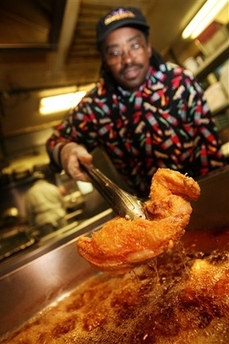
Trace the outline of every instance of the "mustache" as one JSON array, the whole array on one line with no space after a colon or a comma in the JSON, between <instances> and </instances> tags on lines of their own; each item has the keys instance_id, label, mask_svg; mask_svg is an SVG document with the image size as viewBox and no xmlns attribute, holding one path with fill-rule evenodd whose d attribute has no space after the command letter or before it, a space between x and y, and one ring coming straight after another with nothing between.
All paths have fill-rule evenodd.
<instances>
[{"instance_id":1,"label":"mustache","mask_svg":"<svg viewBox=\"0 0 229 344\"><path fill-rule=\"evenodd\" d=\"M133 62L133 63L126 64L120 71L119 74L122 75L127 71L128 71L128 69L135 67L139 68L139 69L143 68L143 65L141 64L137 64Z\"/></svg>"}]
</instances>

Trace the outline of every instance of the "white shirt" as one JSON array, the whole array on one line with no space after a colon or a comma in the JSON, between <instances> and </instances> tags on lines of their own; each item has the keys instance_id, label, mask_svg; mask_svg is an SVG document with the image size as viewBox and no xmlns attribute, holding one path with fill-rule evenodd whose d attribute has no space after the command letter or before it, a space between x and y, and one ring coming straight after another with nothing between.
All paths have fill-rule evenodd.
<instances>
[{"instance_id":1,"label":"white shirt","mask_svg":"<svg viewBox=\"0 0 229 344\"><path fill-rule=\"evenodd\" d=\"M44 180L37 180L34 184L28 191L25 197L25 207L29 224L32 226L41 226L47 224L52 224L53 226L57 226L57 221L65 216L66 212L64 208L64 201L59 189L54 185Z\"/></svg>"}]
</instances>

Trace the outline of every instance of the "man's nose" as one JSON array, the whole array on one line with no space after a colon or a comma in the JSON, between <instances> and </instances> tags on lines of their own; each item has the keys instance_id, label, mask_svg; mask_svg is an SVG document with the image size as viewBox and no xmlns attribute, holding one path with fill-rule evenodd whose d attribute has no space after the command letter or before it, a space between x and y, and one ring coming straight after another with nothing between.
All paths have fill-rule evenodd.
<instances>
[{"instance_id":1,"label":"man's nose","mask_svg":"<svg viewBox=\"0 0 229 344\"><path fill-rule=\"evenodd\" d=\"M125 50L127 51L123 51L122 56L122 63L124 64L128 64L128 65L132 63L133 62L133 58L130 52L130 50Z\"/></svg>"}]
</instances>

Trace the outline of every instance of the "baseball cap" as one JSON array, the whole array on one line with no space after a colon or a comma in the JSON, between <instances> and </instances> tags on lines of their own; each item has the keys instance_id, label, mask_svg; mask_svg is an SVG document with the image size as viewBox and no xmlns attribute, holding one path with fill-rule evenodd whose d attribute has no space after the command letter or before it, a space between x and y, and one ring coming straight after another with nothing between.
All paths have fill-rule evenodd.
<instances>
[{"instance_id":1,"label":"baseball cap","mask_svg":"<svg viewBox=\"0 0 229 344\"><path fill-rule=\"evenodd\" d=\"M150 27L147 22L141 11L137 8L133 7L118 7L109 12L98 21L96 29L97 43L99 48L101 43L112 31L121 27L135 27L148 34L149 29Z\"/></svg>"}]
</instances>

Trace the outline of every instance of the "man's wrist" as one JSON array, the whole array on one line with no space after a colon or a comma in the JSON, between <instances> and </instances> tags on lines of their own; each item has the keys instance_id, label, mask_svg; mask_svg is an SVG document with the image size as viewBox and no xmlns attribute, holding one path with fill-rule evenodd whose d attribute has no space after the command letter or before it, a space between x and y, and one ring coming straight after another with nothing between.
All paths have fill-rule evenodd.
<instances>
[{"instance_id":1,"label":"man's wrist","mask_svg":"<svg viewBox=\"0 0 229 344\"><path fill-rule=\"evenodd\" d=\"M63 148L67 143L62 142L60 143L59 143L54 147L53 152L53 158L56 164L62 168L61 157L61 152Z\"/></svg>"}]
</instances>

